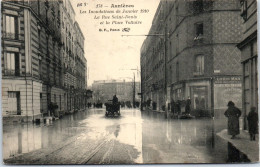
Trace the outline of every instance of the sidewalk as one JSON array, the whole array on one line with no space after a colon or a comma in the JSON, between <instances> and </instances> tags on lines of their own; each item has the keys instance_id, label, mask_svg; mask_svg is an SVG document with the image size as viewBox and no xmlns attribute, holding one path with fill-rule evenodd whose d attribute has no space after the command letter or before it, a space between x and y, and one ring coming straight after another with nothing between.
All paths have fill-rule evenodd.
<instances>
[{"instance_id":1,"label":"sidewalk","mask_svg":"<svg viewBox=\"0 0 260 167\"><path fill-rule=\"evenodd\" d=\"M251 162L258 162L259 160L259 135L256 135L256 141L250 141L250 138L248 132L241 130L239 135L237 135L235 139L231 139L231 136L227 134L227 129L225 129L218 133L217 134L218 136L230 143L235 147L241 152L245 154Z\"/></svg>"}]
</instances>

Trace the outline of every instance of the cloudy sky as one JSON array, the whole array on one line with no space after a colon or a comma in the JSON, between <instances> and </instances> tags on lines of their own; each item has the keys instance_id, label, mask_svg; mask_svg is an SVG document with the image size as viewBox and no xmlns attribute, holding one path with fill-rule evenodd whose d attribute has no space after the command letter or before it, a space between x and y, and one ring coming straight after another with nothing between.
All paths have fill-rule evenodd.
<instances>
[{"instance_id":1,"label":"cloudy sky","mask_svg":"<svg viewBox=\"0 0 260 167\"><path fill-rule=\"evenodd\" d=\"M137 71L129 70L138 68L140 71L140 48L146 36L131 36L127 37L121 35L138 35L147 34L151 26L152 20L160 0L71 0L71 2L76 14L76 19L80 26L85 37L85 56L87 59L87 63L89 71L88 85L91 85L94 80L113 79L125 79L130 81L132 79L135 71L136 79L136 80L140 80L140 75ZM106 25L101 25L100 22L105 20L98 19L94 19L95 15L101 17L104 15L112 17L112 15L121 15L125 16L125 14L97 14L89 13L89 10L115 10L110 8L112 4L121 5L119 4L134 5L134 8L127 8L130 9L138 10L138 14L127 14L131 16L137 15L137 18L132 21L141 21L143 24L125 24L125 19L120 20L118 19L109 19L106 21L123 21L124 25L112 24ZM99 32L99 29L104 29L104 28L108 29L113 28L117 28L121 30L118 32ZM139 13L141 9L148 9L149 13ZM122 28L130 28L130 32L121 32ZM103 8L96 8L97 4L102 4ZM78 6L79 2L83 4L83 6Z\"/></svg>"}]
</instances>

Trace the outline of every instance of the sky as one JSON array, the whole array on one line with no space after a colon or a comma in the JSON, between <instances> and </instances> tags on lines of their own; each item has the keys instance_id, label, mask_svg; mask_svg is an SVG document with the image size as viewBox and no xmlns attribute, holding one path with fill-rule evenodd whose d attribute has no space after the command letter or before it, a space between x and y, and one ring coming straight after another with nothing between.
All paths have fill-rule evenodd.
<instances>
[{"instance_id":1,"label":"sky","mask_svg":"<svg viewBox=\"0 0 260 167\"><path fill-rule=\"evenodd\" d=\"M85 38L84 49L89 72L88 83L90 87L94 80L99 80L114 79L130 81L133 80L134 74L136 81L140 81L140 50L143 42L146 37L144 36L121 36L124 35L143 35L148 34L155 13L159 3L159 0L70 0L76 14L76 20L79 24ZM134 5L134 8L126 8L129 9L139 10L137 14L132 13L127 15L133 16L136 15L137 19L131 19L134 21L141 21L143 24L125 24L125 20L132 21L129 19L94 19L96 14L96 17L104 15L112 17L112 15L121 15L125 16L126 14L97 14L89 13L89 10L117 10L111 7L112 4L121 5L119 4ZM123 25L113 24L108 24L101 25L100 22L105 20L110 21L124 21ZM106 32L99 32L99 29L105 30L103 28L110 29L111 28L116 29L120 29L120 31ZM141 9L147 9L150 11L146 13L139 13ZM130 28L129 32L121 32L122 28ZM102 8L96 8L98 4L103 4ZM82 6L78 5L82 2ZM139 69L137 70L130 70L132 69Z\"/></svg>"}]
</instances>

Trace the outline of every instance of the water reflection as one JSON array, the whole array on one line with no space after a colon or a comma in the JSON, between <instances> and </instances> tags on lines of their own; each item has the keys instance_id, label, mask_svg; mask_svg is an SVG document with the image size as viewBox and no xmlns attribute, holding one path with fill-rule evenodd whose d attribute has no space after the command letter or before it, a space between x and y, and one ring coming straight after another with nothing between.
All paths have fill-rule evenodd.
<instances>
[{"instance_id":1,"label":"water reflection","mask_svg":"<svg viewBox=\"0 0 260 167\"><path fill-rule=\"evenodd\" d=\"M60 120L46 124L37 125L29 124L22 124L3 126L3 153L4 159L18 154L30 152L37 149L51 147L51 146L62 142L72 136L79 135L77 139L79 141L90 139L95 140L102 140L105 138L108 140L115 140L123 144L133 146L139 153L139 157L134 161L137 163L225 163L230 161L234 162L241 161L231 157L238 155L236 151L229 151L235 149L214 134L227 127L225 120L199 119L182 120L174 119L165 119L165 115L161 113L151 112L141 112L138 110L121 110L121 117L105 117L103 109L92 109L85 112L79 112L72 115L65 116ZM239 152L239 156L244 157ZM247 160L244 158L243 162Z\"/></svg>"},{"instance_id":2,"label":"water reflection","mask_svg":"<svg viewBox=\"0 0 260 167\"><path fill-rule=\"evenodd\" d=\"M168 119L164 119L164 114L151 112L143 112L142 117L144 121L142 135L143 133L143 154L144 162L150 163L159 161L157 163L164 161L170 163L194 163L198 162L203 163L225 163L227 159L227 147L225 147L225 142L220 139L215 135L215 131L214 120L210 119L192 119L188 120ZM219 147L215 148L216 143ZM195 152L191 152L194 150ZM188 154L184 153L188 152Z\"/></svg>"},{"instance_id":3,"label":"water reflection","mask_svg":"<svg viewBox=\"0 0 260 167\"><path fill-rule=\"evenodd\" d=\"M116 129L114 133L115 137L117 138L120 131L120 125L117 125Z\"/></svg>"},{"instance_id":4,"label":"water reflection","mask_svg":"<svg viewBox=\"0 0 260 167\"><path fill-rule=\"evenodd\" d=\"M27 153L37 149L49 147L50 146L61 142L65 139L86 129L79 127L78 122L74 120L80 120L84 119L88 116L88 112L78 112L77 114L65 116L63 119L47 124L36 125L32 124L26 124L4 125L3 128L3 158L5 159L21 153Z\"/></svg>"}]
</instances>

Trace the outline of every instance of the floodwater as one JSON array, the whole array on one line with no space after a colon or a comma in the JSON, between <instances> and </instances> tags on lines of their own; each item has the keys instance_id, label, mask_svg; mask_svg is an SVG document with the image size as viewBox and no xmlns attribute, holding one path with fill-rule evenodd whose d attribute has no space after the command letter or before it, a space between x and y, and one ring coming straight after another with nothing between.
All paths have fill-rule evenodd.
<instances>
[{"instance_id":1,"label":"floodwater","mask_svg":"<svg viewBox=\"0 0 260 167\"><path fill-rule=\"evenodd\" d=\"M231 147L215 134L226 127L226 119L213 120L208 118L194 119L165 119L164 114L152 112L141 112L137 109L121 109L121 116L109 117L105 117L105 109L89 109L89 110L76 113L72 115L68 115L59 120L45 124L36 125L28 124L3 125L3 157L5 162L9 164L108 164L114 164L157 163L226 163L230 158L229 154Z\"/></svg>"}]
</instances>

